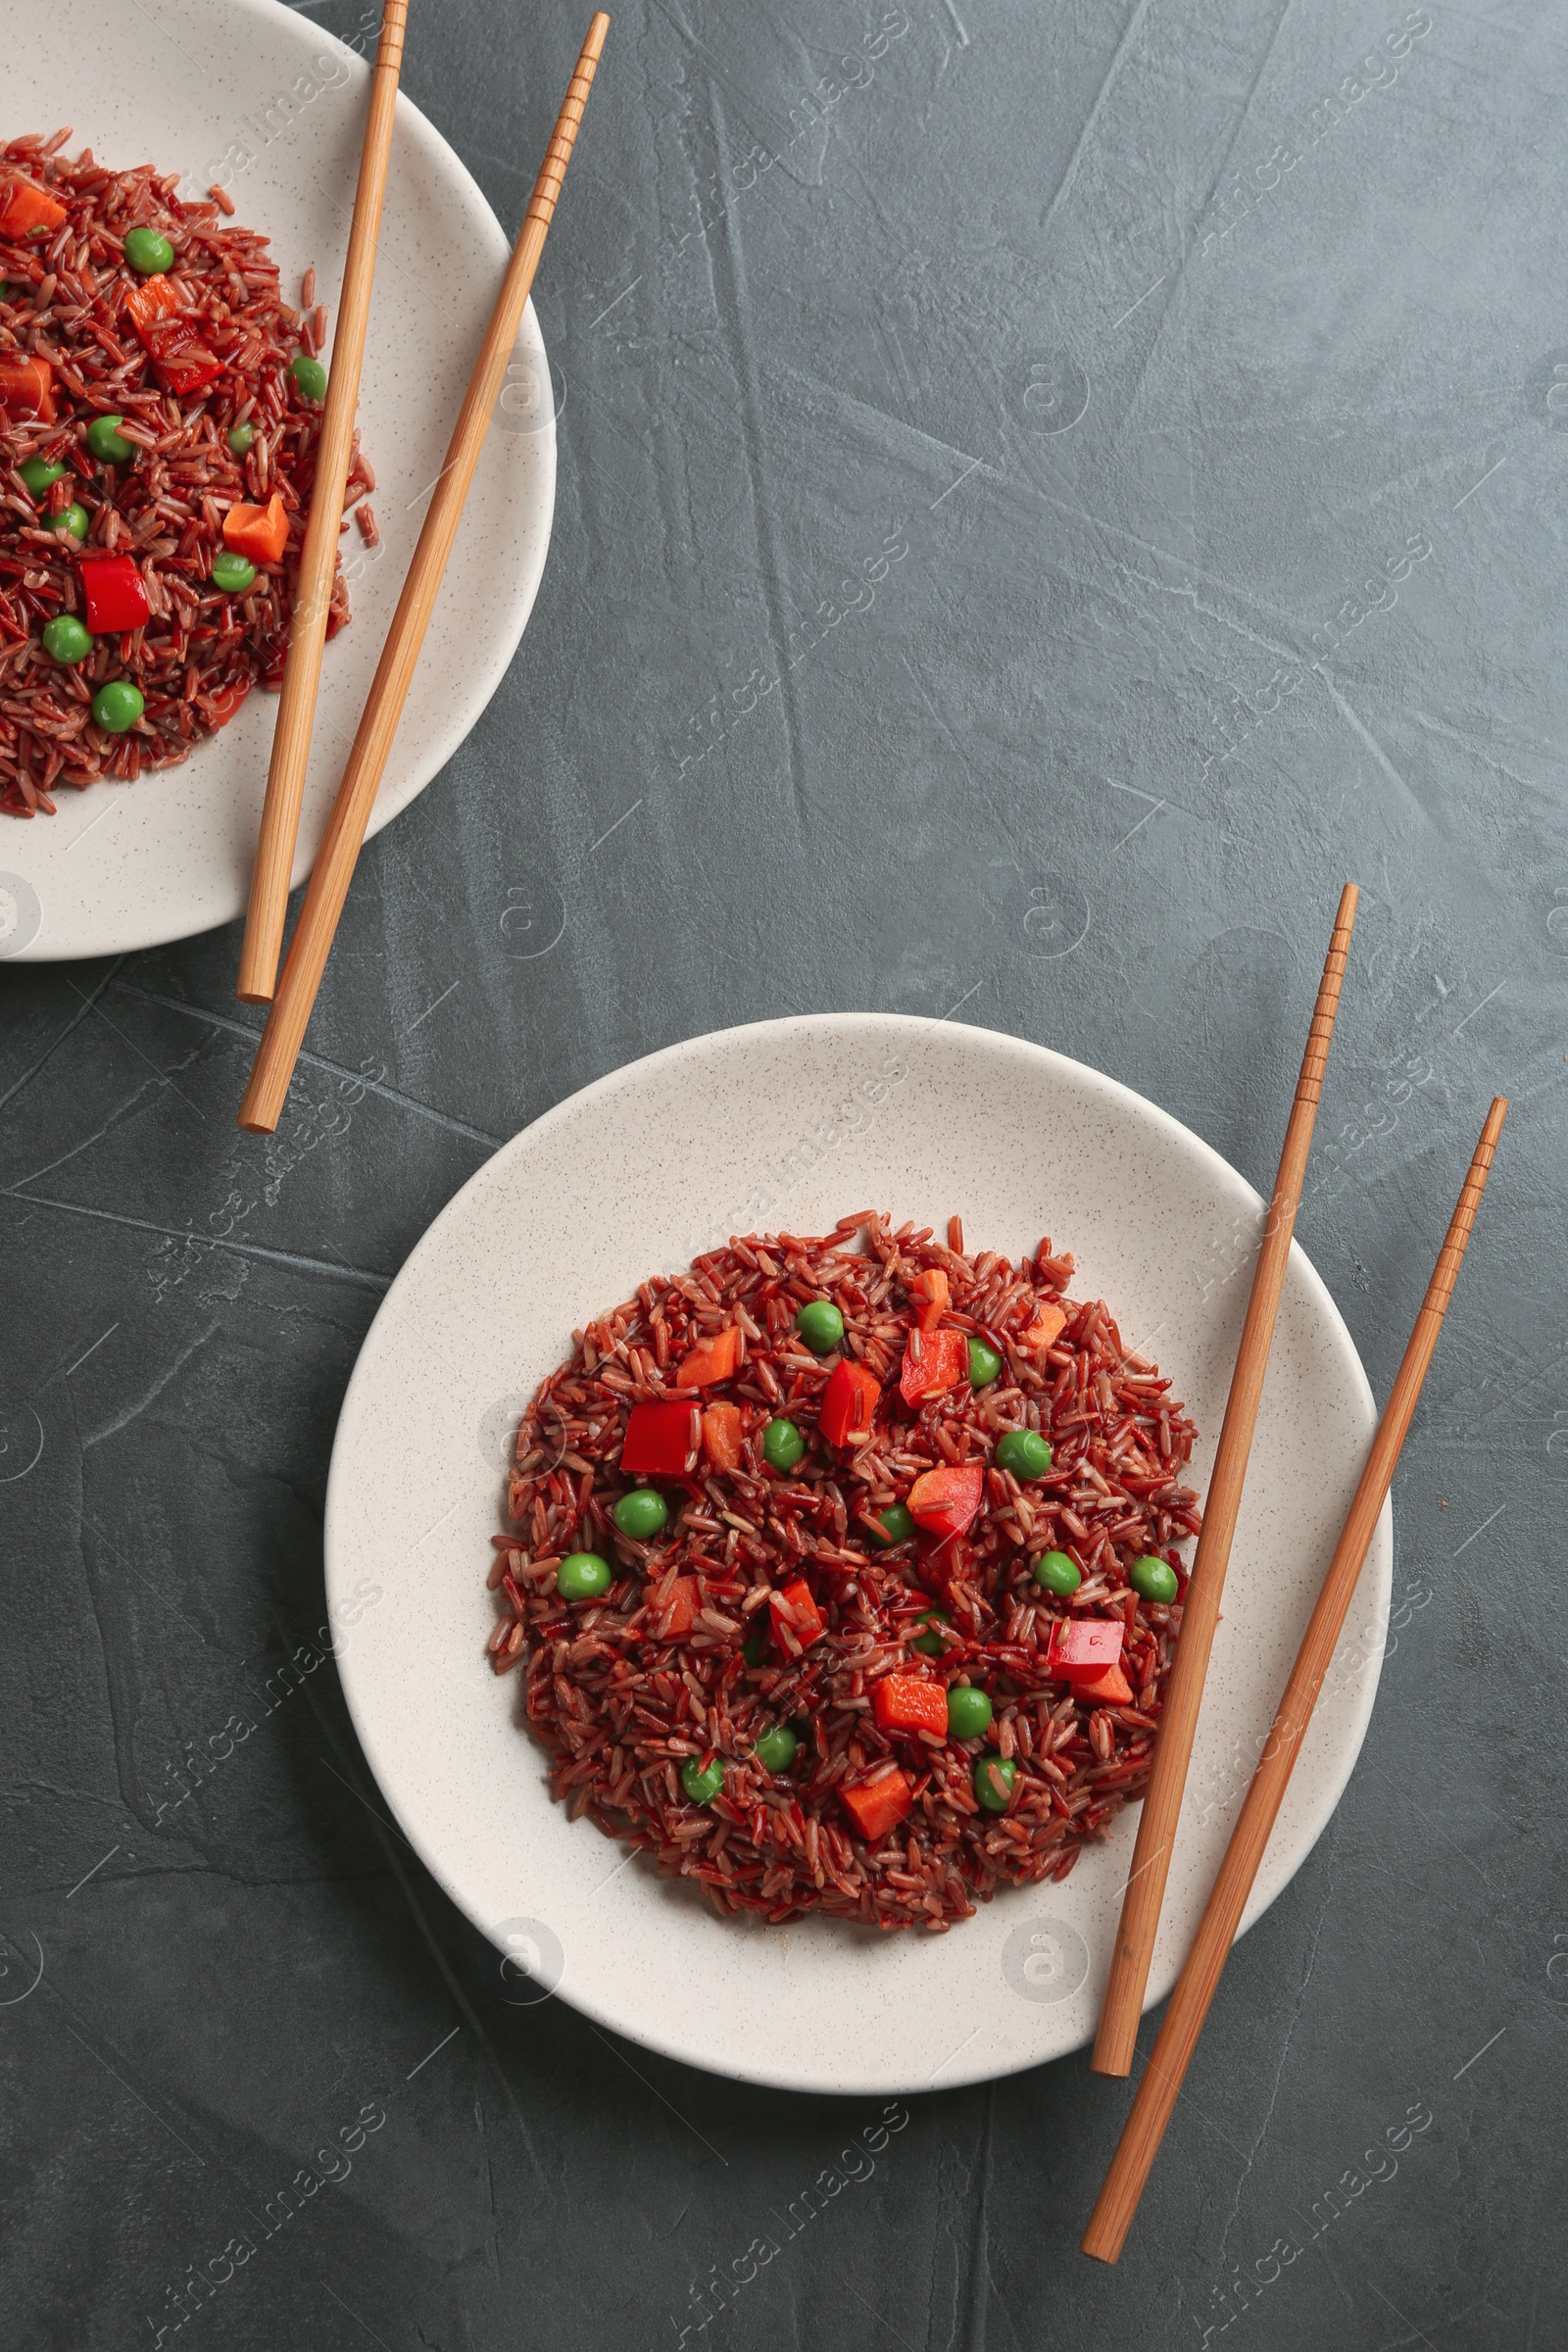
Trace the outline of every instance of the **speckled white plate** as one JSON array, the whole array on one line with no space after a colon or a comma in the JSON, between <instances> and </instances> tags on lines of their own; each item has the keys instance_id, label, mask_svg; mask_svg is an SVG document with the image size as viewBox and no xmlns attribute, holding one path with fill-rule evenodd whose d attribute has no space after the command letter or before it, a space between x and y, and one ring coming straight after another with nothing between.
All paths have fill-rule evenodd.
<instances>
[{"instance_id":1,"label":"speckled white plate","mask_svg":"<svg viewBox=\"0 0 1568 2352\"><path fill-rule=\"evenodd\" d=\"M0 0L4 137L73 124L73 142L122 170L143 162L182 172L181 194L200 197L216 179L233 196L237 221L269 235L288 301L311 264L334 324L364 129L369 68L361 55L276 0L139 0L130 17L113 0ZM294 882L308 875L509 252L507 237L467 170L414 105L399 98L359 409L363 443L374 468L381 548L369 555L352 525L343 542L354 620L326 649ZM55 818L0 819L0 957L47 960L125 952L204 931L244 911L277 701L258 691L230 723L181 766L128 785L61 793ZM497 688L520 638L543 571L555 498L554 404L542 339L530 306L480 463L369 829L374 832L402 810L452 757ZM410 45L441 36L435 17L416 15ZM358 46L372 51L380 8L368 6Z\"/></svg>"},{"instance_id":2,"label":"speckled white plate","mask_svg":"<svg viewBox=\"0 0 1568 2352\"><path fill-rule=\"evenodd\" d=\"M563 1103L498 1152L445 1209L401 1271L365 1343L338 1427L326 1507L326 1588L345 1690L367 1756L403 1830L448 1893L499 1946L496 1997L524 2003L555 1991L600 2023L657 2050L732 2077L810 2091L906 2092L986 2079L1063 2054L1091 2038L1136 1825L1130 1812L1060 1886L1007 1890L946 1936L879 1936L821 1918L775 1928L728 1921L552 1801L542 1752L517 1725L517 1678L494 1678L482 1650L495 1614L485 1584L511 1435L529 1390L569 1348L571 1328L738 1230L826 1231L841 1214L872 1204L938 1226L961 1213L967 1245L1023 1253L1045 1234L1077 1256L1076 1296L1103 1296L1129 1344L1153 1353L1200 1424L1197 1483L1206 1487L1263 1208L1250 1187L1193 1133L1110 1079L1036 1046L954 1023L849 1013L783 1020L697 1039L615 1072ZM1375 1420L1373 1399L1351 1341L1323 1284L1298 1248L1290 1266L1150 1989L1156 2001L1172 1986L1359 1473ZM1250 1925L1286 1885L1327 1823L1356 1758L1374 1696L1389 1606L1393 1538L1384 1513L1343 1647L1303 1748L1247 1916Z\"/></svg>"}]
</instances>

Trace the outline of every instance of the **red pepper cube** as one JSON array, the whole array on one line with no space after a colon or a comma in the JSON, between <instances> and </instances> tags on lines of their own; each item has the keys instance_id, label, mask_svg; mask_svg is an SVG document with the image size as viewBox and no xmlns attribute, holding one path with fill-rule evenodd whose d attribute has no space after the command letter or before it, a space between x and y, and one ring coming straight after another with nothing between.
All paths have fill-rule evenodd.
<instances>
[{"instance_id":1,"label":"red pepper cube","mask_svg":"<svg viewBox=\"0 0 1568 2352\"><path fill-rule=\"evenodd\" d=\"M688 1352L677 1370L675 1382L677 1389L695 1389L716 1384L731 1378L739 1366L741 1334L738 1327L731 1326L704 1341Z\"/></svg>"},{"instance_id":2,"label":"red pepper cube","mask_svg":"<svg viewBox=\"0 0 1568 2352\"><path fill-rule=\"evenodd\" d=\"M628 1476L684 1476L694 1467L701 1439L701 1415L695 1405L681 1401L638 1402L630 1410L619 1465Z\"/></svg>"},{"instance_id":3,"label":"red pepper cube","mask_svg":"<svg viewBox=\"0 0 1568 2352\"><path fill-rule=\"evenodd\" d=\"M980 1509L984 1492L985 1470L981 1463L944 1465L918 1476L908 1494L907 1507L916 1524L945 1541L966 1533Z\"/></svg>"},{"instance_id":4,"label":"red pepper cube","mask_svg":"<svg viewBox=\"0 0 1568 2352\"><path fill-rule=\"evenodd\" d=\"M802 1578L769 1595L769 1603L774 1639L787 1656L799 1655L824 1633L825 1623L809 1588Z\"/></svg>"},{"instance_id":5,"label":"red pepper cube","mask_svg":"<svg viewBox=\"0 0 1568 2352\"><path fill-rule=\"evenodd\" d=\"M853 1443L864 1443L870 1436L872 1415L880 1394L880 1385L867 1367L845 1357L834 1370L824 1390L818 1411L818 1429L828 1444L840 1446Z\"/></svg>"},{"instance_id":6,"label":"red pepper cube","mask_svg":"<svg viewBox=\"0 0 1568 2352\"><path fill-rule=\"evenodd\" d=\"M1125 1629L1121 1619L1081 1618L1057 1623L1047 1659L1048 1672L1075 1685L1093 1679L1119 1665Z\"/></svg>"},{"instance_id":7,"label":"red pepper cube","mask_svg":"<svg viewBox=\"0 0 1568 2352\"><path fill-rule=\"evenodd\" d=\"M86 556L79 562L87 629L95 636L128 633L142 626L150 615L145 584L133 559L127 555Z\"/></svg>"},{"instance_id":8,"label":"red pepper cube","mask_svg":"<svg viewBox=\"0 0 1568 2352\"><path fill-rule=\"evenodd\" d=\"M931 1329L920 1335L920 1351L917 1357L912 1351L912 1339L906 1346L901 1373L900 1388L906 1402L914 1406L929 1396L943 1393L969 1377L966 1335L952 1328Z\"/></svg>"},{"instance_id":9,"label":"red pepper cube","mask_svg":"<svg viewBox=\"0 0 1568 2352\"><path fill-rule=\"evenodd\" d=\"M653 1610L655 1629L660 1639L667 1641L681 1638L690 1632L695 1621L700 1603L698 1587L695 1578L679 1576L662 1608L656 1603Z\"/></svg>"},{"instance_id":10,"label":"red pepper cube","mask_svg":"<svg viewBox=\"0 0 1568 2352\"><path fill-rule=\"evenodd\" d=\"M1122 1705L1131 1704L1133 1693L1119 1664L1113 1664L1094 1676L1075 1676L1070 1679L1070 1687L1075 1699L1099 1705Z\"/></svg>"},{"instance_id":11,"label":"red pepper cube","mask_svg":"<svg viewBox=\"0 0 1568 2352\"><path fill-rule=\"evenodd\" d=\"M872 1713L879 1728L892 1733L933 1732L945 1736L947 1729L947 1696L945 1687L928 1676L891 1673L873 1686Z\"/></svg>"},{"instance_id":12,"label":"red pepper cube","mask_svg":"<svg viewBox=\"0 0 1568 2352\"><path fill-rule=\"evenodd\" d=\"M913 1789L906 1774L897 1766L890 1766L874 1779L840 1790L841 1799L863 1839L869 1844L877 1844L909 1811L913 1802Z\"/></svg>"}]
</instances>

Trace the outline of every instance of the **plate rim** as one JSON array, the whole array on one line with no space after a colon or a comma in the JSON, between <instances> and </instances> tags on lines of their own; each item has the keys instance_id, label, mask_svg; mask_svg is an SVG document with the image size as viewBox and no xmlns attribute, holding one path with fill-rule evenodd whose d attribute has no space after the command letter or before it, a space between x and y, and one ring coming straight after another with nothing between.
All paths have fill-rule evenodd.
<instances>
[{"instance_id":1,"label":"plate rim","mask_svg":"<svg viewBox=\"0 0 1568 2352\"><path fill-rule=\"evenodd\" d=\"M1228 1183L1240 1184L1258 1212L1266 1203L1248 1178L1192 1128L1123 1081L1052 1048L1007 1032L930 1016L877 1011L792 1013L680 1039L599 1075L521 1127L475 1169L424 1229L400 1266L364 1336L341 1404L326 1482L322 1535L325 1596L329 1621L346 1592L337 1537L350 1479L343 1433L362 1387L373 1380L372 1344L397 1326L399 1291L416 1262L459 1215L471 1195L500 1181L503 1167L533 1138L637 1077L702 1052L733 1046L739 1041L799 1033L935 1034L1044 1058L1057 1070L1168 1132L1173 1141L1191 1148ZM873 2072L847 2080L841 2068L831 2083L776 2067L712 2062L660 2023L634 2031L606 2004L561 1985L555 1995L588 2019L643 2048L724 2080L814 2096L909 2096L930 2086L923 2080L894 2081ZM439 1886L480 1936L504 1952L496 1935L470 1909L439 1855L404 1813L377 1766L377 1744L368 1738L360 1704L366 1646L349 1642L337 1646L339 1680L361 1750L401 1831ZM1322 1820L1271 1893L1254 1909L1250 1899L1236 1940L1256 1925L1302 1869L1336 1813L1361 1753L1381 1681L1382 1649L1359 1678L1348 1737L1321 1788ZM1294 1235L1290 1253L1320 1312L1343 1343L1347 1370L1373 1427L1378 1414L1375 1396L1354 1339L1326 1283ZM945 2073L944 2090L1006 2078L1073 2055L1070 2050ZM1385 1552L1392 1572L1392 1490L1379 1515L1361 1574L1374 1571ZM1144 2014L1166 2000L1176 1979L1166 1984L1151 1974ZM1386 1635L1388 1607L1378 1611Z\"/></svg>"}]
</instances>

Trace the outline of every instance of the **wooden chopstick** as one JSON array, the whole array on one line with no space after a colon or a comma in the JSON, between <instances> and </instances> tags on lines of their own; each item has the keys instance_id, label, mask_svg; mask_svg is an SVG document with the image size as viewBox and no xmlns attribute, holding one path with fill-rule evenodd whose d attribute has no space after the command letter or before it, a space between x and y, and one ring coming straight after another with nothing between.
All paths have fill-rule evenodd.
<instances>
[{"instance_id":1,"label":"wooden chopstick","mask_svg":"<svg viewBox=\"0 0 1568 2352\"><path fill-rule=\"evenodd\" d=\"M1337 1010L1358 896L1354 885L1343 891L1315 1005L1255 1269L1166 1693L1092 2059L1095 2072L1122 2077L1130 2071L1218 1614Z\"/></svg>"},{"instance_id":2,"label":"wooden chopstick","mask_svg":"<svg viewBox=\"0 0 1568 2352\"><path fill-rule=\"evenodd\" d=\"M529 202L521 229L459 416L357 732L239 1112L241 1128L270 1134L276 1126L463 510L540 257L610 23L602 11L592 21Z\"/></svg>"},{"instance_id":3,"label":"wooden chopstick","mask_svg":"<svg viewBox=\"0 0 1568 2352\"><path fill-rule=\"evenodd\" d=\"M1081 2244L1083 2251L1110 2264L1116 2261L1162 2137L1263 1855L1316 1699L1332 1658L1422 1388L1492 1163L1508 1102L1501 1097L1493 1102L1422 1306L1265 1746Z\"/></svg>"},{"instance_id":4,"label":"wooden chopstick","mask_svg":"<svg viewBox=\"0 0 1568 2352\"><path fill-rule=\"evenodd\" d=\"M264 1004L272 998L286 913L344 503L404 45L408 0L384 0L383 10L306 535L302 557L236 985L239 1000Z\"/></svg>"}]
</instances>

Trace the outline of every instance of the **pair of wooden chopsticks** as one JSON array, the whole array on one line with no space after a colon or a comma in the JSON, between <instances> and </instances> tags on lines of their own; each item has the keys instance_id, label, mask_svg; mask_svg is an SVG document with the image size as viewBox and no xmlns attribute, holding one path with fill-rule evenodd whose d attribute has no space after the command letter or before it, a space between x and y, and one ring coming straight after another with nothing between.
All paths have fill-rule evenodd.
<instances>
[{"instance_id":1,"label":"pair of wooden chopsticks","mask_svg":"<svg viewBox=\"0 0 1568 2352\"><path fill-rule=\"evenodd\" d=\"M343 395L342 465L334 496L320 510L313 503L250 908L240 994L271 1004L239 1114L240 1127L267 1134L275 1129L488 425L547 234L611 20L602 11L594 16L564 102L461 410L357 732L274 997L273 989L302 795L364 335L363 312L350 358L352 384ZM385 168L406 0L388 0L360 189ZM348 324L348 281L328 392L322 465ZM387 116L377 166L371 152L378 101ZM381 73L393 9L399 18L389 72ZM371 252L365 252L363 304L368 310ZM358 203L350 257L363 229ZM309 569L320 523L317 575ZM373 221L363 232L373 251Z\"/></svg>"},{"instance_id":2,"label":"pair of wooden chopsticks","mask_svg":"<svg viewBox=\"0 0 1568 2352\"><path fill-rule=\"evenodd\" d=\"M1119 2255L1242 1916L1351 1599L1427 1373L1508 1106L1499 1097L1492 1104L1430 1285L1256 1771L1081 2245L1083 2251L1112 2264ZM1327 956L1260 1249L1156 1742L1092 2061L1098 2073L1126 2076L1131 2064L1207 1667L1347 959L1358 893L1346 886Z\"/></svg>"}]
</instances>

